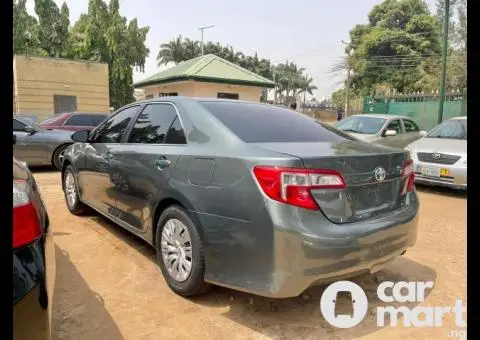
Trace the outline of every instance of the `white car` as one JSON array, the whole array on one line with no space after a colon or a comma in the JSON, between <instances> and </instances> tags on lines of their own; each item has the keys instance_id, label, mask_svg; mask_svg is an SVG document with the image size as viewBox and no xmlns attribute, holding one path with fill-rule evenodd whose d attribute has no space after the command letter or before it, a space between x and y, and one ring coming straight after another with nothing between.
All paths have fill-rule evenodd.
<instances>
[{"instance_id":1,"label":"white car","mask_svg":"<svg viewBox=\"0 0 480 340\"><path fill-rule=\"evenodd\" d=\"M348 117L336 123L335 127L353 136L358 139L368 142L398 148L404 148L409 144L425 135L427 132L421 130L413 120L407 117L394 115L380 114L361 114Z\"/></svg>"},{"instance_id":2,"label":"white car","mask_svg":"<svg viewBox=\"0 0 480 340\"><path fill-rule=\"evenodd\" d=\"M415 169L415 182L420 184L444 186L453 188L467 190L467 116L450 118L433 129L424 137L408 145L405 149L409 151L413 160Z\"/></svg>"}]
</instances>

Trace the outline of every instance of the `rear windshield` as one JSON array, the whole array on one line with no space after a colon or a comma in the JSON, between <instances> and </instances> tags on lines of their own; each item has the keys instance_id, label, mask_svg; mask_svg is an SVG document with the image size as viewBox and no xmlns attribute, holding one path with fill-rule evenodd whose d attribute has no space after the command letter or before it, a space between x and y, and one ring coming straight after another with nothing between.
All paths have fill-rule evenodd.
<instances>
[{"instance_id":1,"label":"rear windshield","mask_svg":"<svg viewBox=\"0 0 480 340\"><path fill-rule=\"evenodd\" d=\"M251 103L236 102L208 101L203 101L199 103L206 108L228 128L241 139L247 143L302 142L326 142L350 140L354 139L332 127L328 127L303 114L287 109L281 107Z\"/></svg>"}]
</instances>

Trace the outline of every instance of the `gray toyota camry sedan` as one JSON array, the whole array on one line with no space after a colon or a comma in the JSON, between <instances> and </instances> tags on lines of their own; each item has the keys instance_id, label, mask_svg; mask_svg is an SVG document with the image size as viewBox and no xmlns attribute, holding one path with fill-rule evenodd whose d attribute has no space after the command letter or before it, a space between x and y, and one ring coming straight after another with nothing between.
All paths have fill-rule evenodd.
<instances>
[{"instance_id":1,"label":"gray toyota camry sedan","mask_svg":"<svg viewBox=\"0 0 480 340\"><path fill-rule=\"evenodd\" d=\"M206 291L211 283L264 296L281 298L297 296L310 286L378 271L403 253L416 242L419 203L414 184L414 171L407 151L366 143L294 111L270 105L230 100L167 97L133 103L120 109L91 132L78 130L72 137L76 142L66 150L61 173L67 208L74 214L80 214L89 206L156 248L158 264L169 287L179 295L190 296Z\"/></svg>"}]
</instances>

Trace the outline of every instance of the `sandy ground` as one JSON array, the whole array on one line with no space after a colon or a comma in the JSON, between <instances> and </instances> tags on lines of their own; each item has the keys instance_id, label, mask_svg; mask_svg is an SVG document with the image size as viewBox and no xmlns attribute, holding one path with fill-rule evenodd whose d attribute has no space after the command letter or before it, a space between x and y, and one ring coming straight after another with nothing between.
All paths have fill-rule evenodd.
<instances>
[{"instance_id":1,"label":"sandy ground","mask_svg":"<svg viewBox=\"0 0 480 340\"><path fill-rule=\"evenodd\" d=\"M48 208L54 235L57 267L53 311L53 328L56 339L94 340L123 339L326 339L452 339L450 331L458 329L452 315L444 316L443 327L434 328L376 327L375 308L383 304L376 296L376 287L380 281L434 281L435 285L421 306L453 306L456 298L466 300L466 196L447 190L418 188L421 201L419 234L417 244L402 257L374 276L366 276L355 280L367 292L369 303L367 317L355 328L345 330L333 328L320 316L319 301L324 287L316 287L307 291L305 295L297 298L278 300L268 299L217 287L205 295L191 300L179 297L169 290L155 262L155 253L148 245L99 216L75 217L66 208L60 186L60 175L56 172L37 170L35 174Z\"/></svg>"}]
</instances>

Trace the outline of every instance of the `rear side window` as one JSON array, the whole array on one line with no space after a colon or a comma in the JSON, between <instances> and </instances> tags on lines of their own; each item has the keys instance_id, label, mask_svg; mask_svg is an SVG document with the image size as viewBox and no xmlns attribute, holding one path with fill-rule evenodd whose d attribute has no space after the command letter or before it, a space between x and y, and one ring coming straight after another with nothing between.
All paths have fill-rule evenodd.
<instances>
[{"instance_id":1,"label":"rear side window","mask_svg":"<svg viewBox=\"0 0 480 340\"><path fill-rule=\"evenodd\" d=\"M129 139L130 143L161 144L165 143L166 137L172 124L177 116L175 108L171 105L167 104L151 104L146 106L138 116L137 120L131 131Z\"/></svg>"},{"instance_id":2,"label":"rear side window","mask_svg":"<svg viewBox=\"0 0 480 340\"><path fill-rule=\"evenodd\" d=\"M166 141L167 144L186 144L186 138L179 118L177 117L176 117L167 134Z\"/></svg>"},{"instance_id":3,"label":"rear side window","mask_svg":"<svg viewBox=\"0 0 480 340\"><path fill-rule=\"evenodd\" d=\"M420 131L418 127L413 121L407 120L404 119L403 121L406 134L407 133L416 132Z\"/></svg>"},{"instance_id":4,"label":"rear side window","mask_svg":"<svg viewBox=\"0 0 480 340\"><path fill-rule=\"evenodd\" d=\"M64 125L69 126L89 126L94 127L104 120L105 116L97 115L73 115L72 117L67 120L64 124ZM99 121L99 118L96 117L101 117Z\"/></svg>"},{"instance_id":5,"label":"rear side window","mask_svg":"<svg viewBox=\"0 0 480 340\"><path fill-rule=\"evenodd\" d=\"M97 126L105 120L108 116L106 115L91 115L92 121L93 126Z\"/></svg>"},{"instance_id":6,"label":"rear side window","mask_svg":"<svg viewBox=\"0 0 480 340\"><path fill-rule=\"evenodd\" d=\"M203 101L199 103L206 108L228 128L241 139L247 143L301 142L328 142L350 140L356 140L340 132L334 128L328 128L309 117L300 113L280 107L252 103L211 101Z\"/></svg>"}]
</instances>

